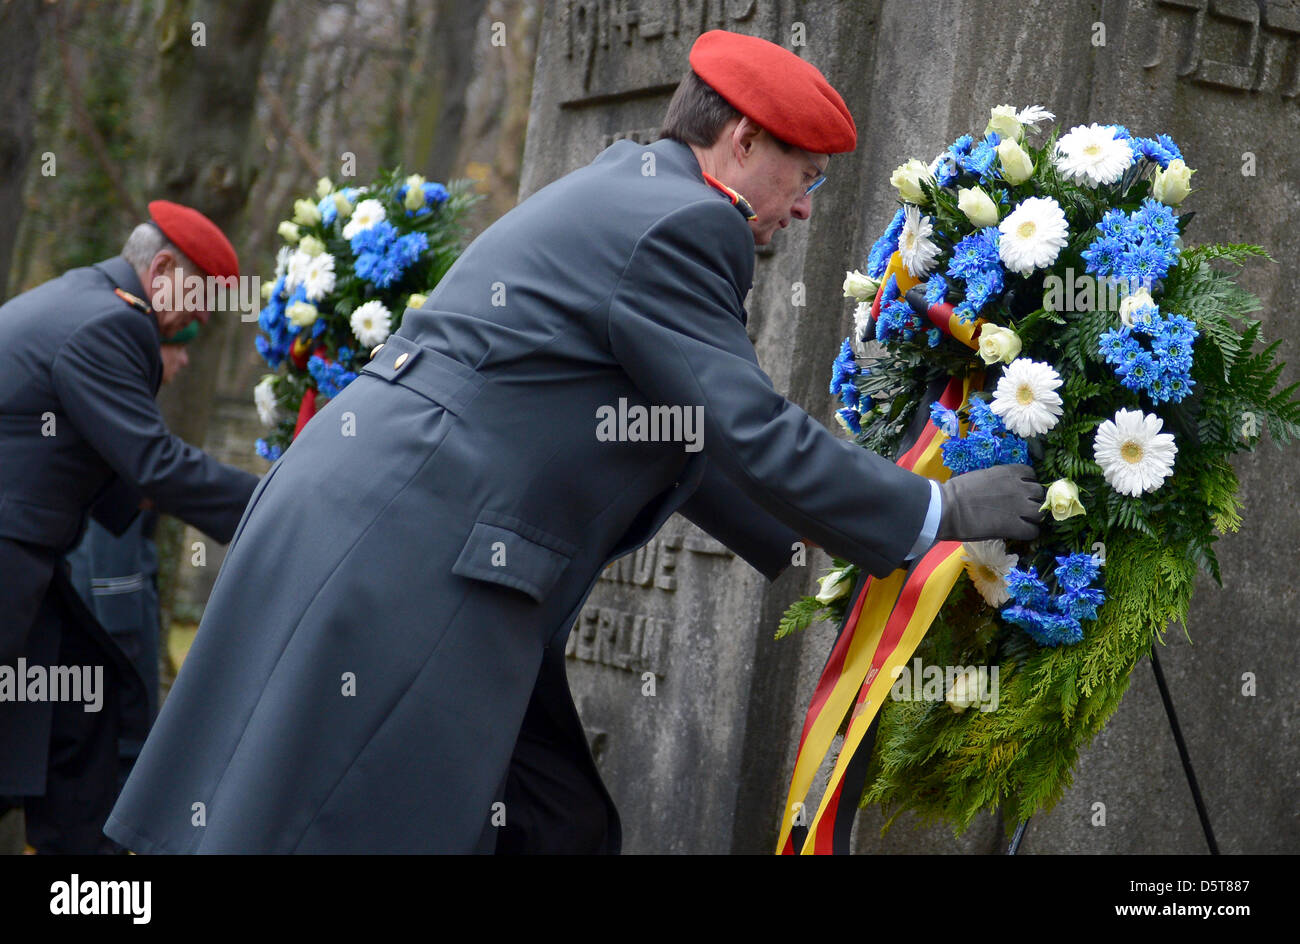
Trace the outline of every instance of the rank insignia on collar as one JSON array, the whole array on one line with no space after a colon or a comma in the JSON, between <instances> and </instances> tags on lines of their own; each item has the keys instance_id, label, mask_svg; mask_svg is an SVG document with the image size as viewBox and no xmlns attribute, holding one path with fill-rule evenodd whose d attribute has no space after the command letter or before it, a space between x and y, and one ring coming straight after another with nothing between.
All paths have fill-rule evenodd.
<instances>
[{"instance_id":1,"label":"rank insignia on collar","mask_svg":"<svg viewBox=\"0 0 1300 944\"><path fill-rule=\"evenodd\" d=\"M706 172L702 172L703 177L708 184L723 193L738 210L747 221L752 221L757 219L756 215L747 200L735 190L727 186Z\"/></svg>"},{"instance_id":2,"label":"rank insignia on collar","mask_svg":"<svg viewBox=\"0 0 1300 944\"><path fill-rule=\"evenodd\" d=\"M114 287L114 293L132 307L146 314L150 314L152 310L146 302L134 295L118 287Z\"/></svg>"}]
</instances>

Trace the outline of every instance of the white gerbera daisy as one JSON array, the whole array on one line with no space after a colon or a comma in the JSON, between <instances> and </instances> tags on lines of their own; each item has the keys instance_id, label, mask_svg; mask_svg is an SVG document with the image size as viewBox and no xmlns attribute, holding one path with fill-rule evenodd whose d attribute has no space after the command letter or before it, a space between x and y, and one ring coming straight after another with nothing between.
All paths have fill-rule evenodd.
<instances>
[{"instance_id":1,"label":"white gerbera daisy","mask_svg":"<svg viewBox=\"0 0 1300 944\"><path fill-rule=\"evenodd\" d=\"M354 334L361 345L368 348L385 342L391 332L391 316L387 308L379 300L370 300L359 306L351 315L350 324Z\"/></svg>"},{"instance_id":2,"label":"white gerbera daisy","mask_svg":"<svg viewBox=\"0 0 1300 944\"><path fill-rule=\"evenodd\" d=\"M285 282L285 291L290 294L305 280L308 269L314 257L301 250L295 249L288 258L286 265Z\"/></svg>"},{"instance_id":3,"label":"white gerbera daisy","mask_svg":"<svg viewBox=\"0 0 1300 944\"><path fill-rule=\"evenodd\" d=\"M310 301L315 302L322 299L335 288L336 278L334 269L335 261L334 257L327 253L322 253L311 258L303 276L303 282L306 298Z\"/></svg>"},{"instance_id":4,"label":"white gerbera daisy","mask_svg":"<svg viewBox=\"0 0 1300 944\"><path fill-rule=\"evenodd\" d=\"M1055 115L1039 105L1032 105L1018 112L1015 117L1023 125L1034 126L1045 120L1049 121L1054 120Z\"/></svg>"},{"instance_id":5,"label":"white gerbera daisy","mask_svg":"<svg viewBox=\"0 0 1300 944\"><path fill-rule=\"evenodd\" d=\"M1062 400L1055 391L1062 383L1061 377L1050 365L1018 357L1005 368L994 392L991 408L1015 435L1025 438L1042 434L1053 428L1062 412Z\"/></svg>"},{"instance_id":6,"label":"white gerbera daisy","mask_svg":"<svg viewBox=\"0 0 1300 944\"><path fill-rule=\"evenodd\" d=\"M281 246L277 253L274 275L274 279L277 280L286 274L289 261L293 254L294 250L288 246Z\"/></svg>"},{"instance_id":7,"label":"white gerbera daisy","mask_svg":"<svg viewBox=\"0 0 1300 944\"><path fill-rule=\"evenodd\" d=\"M276 397L273 387L276 377L272 375L265 375L261 381L254 387L254 399L260 421L267 427L274 427L281 419Z\"/></svg>"},{"instance_id":8,"label":"white gerbera daisy","mask_svg":"<svg viewBox=\"0 0 1300 944\"><path fill-rule=\"evenodd\" d=\"M375 199L363 200L356 205L347 223L342 230L343 237L350 240L359 233L386 219L386 212L382 203Z\"/></svg>"},{"instance_id":9,"label":"white gerbera daisy","mask_svg":"<svg viewBox=\"0 0 1300 944\"><path fill-rule=\"evenodd\" d=\"M965 569L976 589L990 606L999 607L1011 598L1004 578L1018 563L1018 555L1006 553L1005 543L1001 540L987 540L963 543Z\"/></svg>"},{"instance_id":10,"label":"white gerbera daisy","mask_svg":"<svg viewBox=\"0 0 1300 944\"><path fill-rule=\"evenodd\" d=\"M1093 123L1074 127L1057 141L1054 162L1058 169L1077 183L1093 187L1118 181L1134 160L1134 153L1128 140L1117 137L1115 127Z\"/></svg>"},{"instance_id":11,"label":"white gerbera daisy","mask_svg":"<svg viewBox=\"0 0 1300 944\"><path fill-rule=\"evenodd\" d=\"M1094 442L1094 457L1101 466L1106 480L1118 493L1134 496L1157 489L1172 471L1177 450L1172 434L1159 432L1164 424L1159 417L1136 410L1120 409L1113 419L1103 422L1098 428Z\"/></svg>"},{"instance_id":12,"label":"white gerbera daisy","mask_svg":"<svg viewBox=\"0 0 1300 944\"><path fill-rule=\"evenodd\" d=\"M939 253L939 247L928 238L934 230L928 217L921 215L919 208L910 204L905 204L905 218L904 225L899 237L898 248L901 259L911 275L915 278L920 278L930 272Z\"/></svg>"},{"instance_id":13,"label":"white gerbera daisy","mask_svg":"<svg viewBox=\"0 0 1300 944\"><path fill-rule=\"evenodd\" d=\"M859 303L854 309L854 324L853 337L855 344L855 350L861 355L864 351L865 342L875 339L867 334L867 330L870 324L872 304L864 301Z\"/></svg>"},{"instance_id":14,"label":"white gerbera daisy","mask_svg":"<svg viewBox=\"0 0 1300 944\"><path fill-rule=\"evenodd\" d=\"M1035 269L1051 265L1067 242L1068 227L1063 211L1053 198L1031 197L1022 201L999 225L999 256L1006 269L1026 276Z\"/></svg>"}]
</instances>

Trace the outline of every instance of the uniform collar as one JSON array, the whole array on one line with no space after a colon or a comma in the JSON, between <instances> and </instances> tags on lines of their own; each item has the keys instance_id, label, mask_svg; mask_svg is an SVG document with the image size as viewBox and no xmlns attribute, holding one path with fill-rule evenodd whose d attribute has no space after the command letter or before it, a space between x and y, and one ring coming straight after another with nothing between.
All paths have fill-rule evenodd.
<instances>
[{"instance_id":1,"label":"uniform collar","mask_svg":"<svg viewBox=\"0 0 1300 944\"><path fill-rule=\"evenodd\" d=\"M649 146L654 150L669 158L671 162L678 164L688 173L699 176L704 182L731 202L748 222L756 218L752 207L744 197L736 191L702 170L692 148L688 145L673 139L662 139Z\"/></svg>"},{"instance_id":2,"label":"uniform collar","mask_svg":"<svg viewBox=\"0 0 1300 944\"><path fill-rule=\"evenodd\" d=\"M149 303L147 295L133 266L121 255L93 264L93 267L107 277L112 284L123 304L132 308L147 316L161 340L161 329Z\"/></svg>"}]
</instances>

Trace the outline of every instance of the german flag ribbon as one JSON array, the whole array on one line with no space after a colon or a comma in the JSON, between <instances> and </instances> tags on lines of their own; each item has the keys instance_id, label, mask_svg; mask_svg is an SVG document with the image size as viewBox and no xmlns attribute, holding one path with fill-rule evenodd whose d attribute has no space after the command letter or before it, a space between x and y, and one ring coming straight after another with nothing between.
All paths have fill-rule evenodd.
<instances>
[{"instance_id":1,"label":"german flag ribbon","mask_svg":"<svg viewBox=\"0 0 1300 944\"><path fill-rule=\"evenodd\" d=\"M803 727L777 846L779 854L819 854L846 850L849 831L839 809L848 769L894 683L894 670L906 664L932 623L964 567L960 542L938 542L907 569L898 569L885 578L867 577L859 590L817 684ZM932 423L925 423L916 441L895 461L901 467L941 482L950 474L942 462L941 447L947 436ZM809 822L803 802L851 706L852 712L842 746L818 809L798 850L795 846L794 827ZM949 380L938 401L950 409L959 409L984 382L979 373ZM894 275L901 293L916 284L895 252L881 285ZM965 331L946 331L973 348L976 331L969 325L960 325ZM879 291L873 305L873 317L878 317L881 298Z\"/></svg>"},{"instance_id":2,"label":"german flag ribbon","mask_svg":"<svg viewBox=\"0 0 1300 944\"><path fill-rule=\"evenodd\" d=\"M749 221L757 220L757 216L748 201L737 191L723 183L708 173L702 171L702 175L705 181L711 186L723 193L738 210L745 219Z\"/></svg>"}]
</instances>

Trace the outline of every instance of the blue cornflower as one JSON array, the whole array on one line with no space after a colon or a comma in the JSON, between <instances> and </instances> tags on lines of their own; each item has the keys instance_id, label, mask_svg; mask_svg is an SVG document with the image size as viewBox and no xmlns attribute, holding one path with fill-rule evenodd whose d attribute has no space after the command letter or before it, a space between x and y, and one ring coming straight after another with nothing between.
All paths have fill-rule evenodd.
<instances>
[{"instance_id":1,"label":"blue cornflower","mask_svg":"<svg viewBox=\"0 0 1300 944\"><path fill-rule=\"evenodd\" d=\"M873 245L868 257L867 274L874 279L878 279L884 274L891 256L897 249L898 240L905 221L905 210L900 207L882 235Z\"/></svg>"},{"instance_id":2,"label":"blue cornflower","mask_svg":"<svg viewBox=\"0 0 1300 944\"><path fill-rule=\"evenodd\" d=\"M1050 595L1048 588L1038 576L1035 568L1031 566L1028 570L1012 568L1005 578L1008 591L1015 602L1023 606L1041 609L1049 605Z\"/></svg>"},{"instance_id":3,"label":"blue cornflower","mask_svg":"<svg viewBox=\"0 0 1300 944\"><path fill-rule=\"evenodd\" d=\"M838 415L843 418L849 429L855 434L860 434L862 431L859 414L856 410L847 407L837 410Z\"/></svg>"},{"instance_id":4,"label":"blue cornflower","mask_svg":"<svg viewBox=\"0 0 1300 944\"><path fill-rule=\"evenodd\" d=\"M1060 613L1076 620L1095 620L1097 616L1097 607L1106 601L1105 595L1102 590L1095 588L1083 588L1075 590L1070 590L1059 596L1056 601L1056 607Z\"/></svg>"},{"instance_id":5,"label":"blue cornflower","mask_svg":"<svg viewBox=\"0 0 1300 944\"><path fill-rule=\"evenodd\" d=\"M1103 235L1092 242L1081 254L1084 260L1087 272L1101 276L1108 276L1116 273L1121 256L1124 252L1125 246L1120 237Z\"/></svg>"},{"instance_id":6,"label":"blue cornflower","mask_svg":"<svg viewBox=\"0 0 1300 944\"><path fill-rule=\"evenodd\" d=\"M999 234L997 227L992 226L983 228L959 241L954 247L946 274L950 277L966 279L996 267L1000 269L1000 263L998 250Z\"/></svg>"},{"instance_id":7,"label":"blue cornflower","mask_svg":"<svg viewBox=\"0 0 1300 944\"><path fill-rule=\"evenodd\" d=\"M263 438L256 439L255 448L258 455L273 462L281 457L282 451L281 447L277 445L271 445Z\"/></svg>"},{"instance_id":8,"label":"blue cornflower","mask_svg":"<svg viewBox=\"0 0 1300 944\"><path fill-rule=\"evenodd\" d=\"M966 436L972 467L976 469L990 468L997 463L999 452L998 440L992 433L985 431L975 431Z\"/></svg>"},{"instance_id":9,"label":"blue cornflower","mask_svg":"<svg viewBox=\"0 0 1300 944\"><path fill-rule=\"evenodd\" d=\"M940 430L950 437L956 438L959 434L959 419L956 412L946 407L941 403L936 401L930 405L930 419Z\"/></svg>"},{"instance_id":10,"label":"blue cornflower","mask_svg":"<svg viewBox=\"0 0 1300 944\"><path fill-rule=\"evenodd\" d=\"M925 285L925 292L927 304L932 306L938 304L943 303L946 297L947 281L942 275L935 273L930 276Z\"/></svg>"},{"instance_id":11,"label":"blue cornflower","mask_svg":"<svg viewBox=\"0 0 1300 944\"><path fill-rule=\"evenodd\" d=\"M1054 573L1063 588L1067 590L1078 590L1088 586L1095 580L1100 571L1100 564L1097 558L1088 553L1074 553L1054 558L1057 564Z\"/></svg>"},{"instance_id":12,"label":"blue cornflower","mask_svg":"<svg viewBox=\"0 0 1300 944\"><path fill-rule=\"evenodd\" d=\"M386 220L381 220L353 236L349 242L354 255L371 254L380 255L386 253L389 247L396 237L397 231L393 224Z\"/></svg>"}]
</instances>

